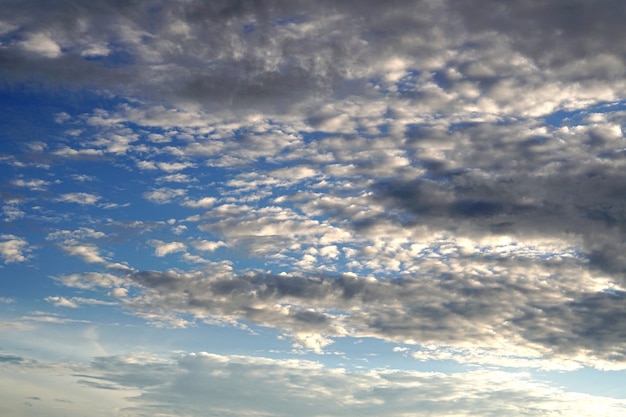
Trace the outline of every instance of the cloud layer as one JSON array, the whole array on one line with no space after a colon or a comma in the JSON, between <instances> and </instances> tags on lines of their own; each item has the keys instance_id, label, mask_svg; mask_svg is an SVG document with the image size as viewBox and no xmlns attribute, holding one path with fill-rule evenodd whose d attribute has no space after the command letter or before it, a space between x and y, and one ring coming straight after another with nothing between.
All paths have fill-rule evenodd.
<instances>
[{"instance_id":1,"label":"cloud layer","mask_svg":"<svg viewBox=\"0 0 626 417\"><path fill-rule=\"evenodd\" d=\"M512 416L541 415L548 413L576 414L584 417L597 415L618 416L624 406L623 401L571 393L536 381L524 373L511 374L498 371L478 371L456 374L429 372L376 370L356 371L325 367L315 362L303 360L282 360L259 357L212 354L202 352L181 355L171 359L144 353L99 357L85 365L33 361L17 356L0 356L0 366L7 371L19 370L24 375L38 375L40 383L46 378L65 383L63 391L32 385L27 392L21 384L5 387L4 394L23 396L24 402L19 407L11 408L12 401L0 406L5 412L18 413L20 409L44 410L53 417L64 415L75 416L88 398L92 415L140 416L145 409L162 417L171 416L221 415L289 416L295 413L304 416L336 415L353 416L361 415L418 416L440 415L471 416L479 409L482 416L495 416L504 413ZM14 382L18 377L10 376Z\"/></svg>"},{"instance_id":2,"label":"cloud layer","mask_svg":"<svg viewBox=\"0 0 626 417\"><path fill-rule=\"evenodd\" d=\"M626 125L625 5L617 1L357 1L69 1L4 0L0 20L0 90L10 123L0 121L0 134L8 139L0 154L3 231L0 235L0 269L10 277L6 332L46 324L81 324L127 320L162 328L213 328L220 326L267 330L292 343L295 354L342 354L336 346L372 340L393 345L410 361L453 361L478 371L444 374L374 369L355 371L308 361L188 352L200 350L180 346L177 356L106 354L90 362L42 364L0 351L2 366L25 368L37 380L49 366L87 390L110 391L118 416L202 414L208 406L214 415L294 415L382 415L477 415L542 415L546 414L619 415L620 402L605 401L606 413L593 409L600 401L568 393L514 370L626 369L625 163L624 129ZM35 409L44 396L32 393L24 399ZM209 399L199 387L209 386L219 393Z\"/></svg>"}]
</instances>

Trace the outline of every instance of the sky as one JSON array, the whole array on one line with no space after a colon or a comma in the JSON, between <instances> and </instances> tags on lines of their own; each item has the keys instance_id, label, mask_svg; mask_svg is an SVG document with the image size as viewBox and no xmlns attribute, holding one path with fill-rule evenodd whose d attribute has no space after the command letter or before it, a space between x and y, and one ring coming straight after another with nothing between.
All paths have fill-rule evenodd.
<instances>
[{"instance_id":1,"label":"sky","mask_svg":"<svg viewBox=\"0 0 626 417\"><path fill-rule=\"evenodd\" d=\"M626 416L626 42L626 2L615 0L395 0L144 0L0 0L0 415L20 417L167 417L504 416Z\"/></svg>"}]
</instances>

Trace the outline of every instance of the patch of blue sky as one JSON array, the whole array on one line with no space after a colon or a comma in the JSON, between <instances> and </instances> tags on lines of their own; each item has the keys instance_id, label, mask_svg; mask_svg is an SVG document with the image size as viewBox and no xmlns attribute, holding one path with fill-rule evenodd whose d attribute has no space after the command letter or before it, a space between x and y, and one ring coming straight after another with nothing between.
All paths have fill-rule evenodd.
<instances>
[{"instance_id":1,"label":"patch of blue sky","mask_svg":"<svg viewBox=\"0 0 626 417\"><path fill-rule=\"evenodd\" d=\"M560 109L543 117L544 122L548 125L553 127L574 126L587 124L589 123L584 120L594 113L607 114L626 111L626 100L620 100L616 101L595 103L589 106L583 108L569 109Z\"/></svg>"},{"instance_id":2,"label":"patch of blue sky","mask_svg":"<svg viewBox=\"0 0 626 417\"><path fill-rule=\"evenodd\" d=\"M251 22L249 23L247 23L242 26L242 32L244 36L247 36L253 33L256 29L256 24Z\"/></svg>"},{"instance_id":3,"label":"patch of blue sky","mask_svg":"<svg viewBox=\"0 0 626 417\"><path fill-rule=\"evenodd\" d=\"M368 78L367 82L369 87L374 89L381 93L398 95L403 98L415 98L419 96L419 89L420 79L423 75L423 72L417 69L407 69L404 73L398 80L390 80L382 76L375 76Z\"/></svg>"},{"instance_id":4,"label":"patch of blue sky","mask_svg":"<svg viewBox=\"0 0 626 417\"><path fill-rule=\"evenodd\" d=\"M419 89L420 77L423 77L423 72L415 69L408 69L405 73L398 81L396 84L396 91L402 96L410 96L415 94ZM435 75L432 77L435 78Z\"/></svg>"}]
</instances>

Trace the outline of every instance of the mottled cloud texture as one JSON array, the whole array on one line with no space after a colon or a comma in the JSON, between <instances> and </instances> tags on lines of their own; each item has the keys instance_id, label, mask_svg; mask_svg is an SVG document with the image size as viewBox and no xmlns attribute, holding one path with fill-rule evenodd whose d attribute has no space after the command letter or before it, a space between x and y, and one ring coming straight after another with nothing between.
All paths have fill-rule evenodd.
<instances>
[{"instance_id":1,"label":"mottled cloud texture","mask_svg":"<svg viewBox=\"0 0 626 417\"><path fill-rule=\"evenodd\" d=\"M482 369L455 375L382 370L352 371L299 360L208 354L169 356L162 363L105 354L73 371L83 385L112 391L130 388L136 409L123 404L118 415L134 417L158 403L163 415L199 415L209 406L213 415L528 415L569 414L618 416L620 405L607 402L604 415L587 407L595 401L535 381L522 370L626 370L626 257L624 253L626 209L625 107L626 3L618 1L525 0L321 1L46 1L0 0L0 72L5 90L49 97L63 91L69 104L51 104L43 134L15 133L15 148L0 153L7 180L1 186L3 220L12 227L0 235L0 259L5 267L31 266L48 250L69 260L68 267L48 274L59 290L38 297L77 321L85 310L102 307L159 328L227 327L269 330L299 353L340 354L336 345L371 340L400 347L410 361L449 361ZM209 384L220 393L209 399L197 388ZM22 363L8 355L6 367ZM82 100L90 106L71 107Z\"/></svg>"}]
</instances>

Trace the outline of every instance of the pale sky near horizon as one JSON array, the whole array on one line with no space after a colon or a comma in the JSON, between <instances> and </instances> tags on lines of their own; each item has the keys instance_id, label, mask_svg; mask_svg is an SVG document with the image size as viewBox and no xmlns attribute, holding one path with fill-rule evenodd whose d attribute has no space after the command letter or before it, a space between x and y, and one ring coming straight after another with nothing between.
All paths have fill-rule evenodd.
<instances>
[{"instance_id":1,"label":"pale sky near horizon","mask_svg":"<svg viewBox=\"0 0 626 417\"><path fill-rule=\"evenodd\" d=\"M606 0L439 0L399 1L264 0L164 1L0 0L0 415L21 417L390 416L539 416L626 417L626 78L626 2Z\"/></svg>"}]
</instances>

